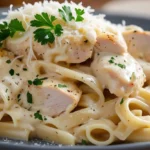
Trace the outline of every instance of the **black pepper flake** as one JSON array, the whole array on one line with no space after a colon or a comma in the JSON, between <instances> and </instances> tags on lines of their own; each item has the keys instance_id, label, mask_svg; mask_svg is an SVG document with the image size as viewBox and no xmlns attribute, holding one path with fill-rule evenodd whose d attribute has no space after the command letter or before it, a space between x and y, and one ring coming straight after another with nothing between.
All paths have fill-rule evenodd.
<instances>
[{"instance_id":1,"label":"black pepper flake","mask_svg":"<svg viewBox=\"0 0 150 150\"><path fill-rule=\"evenodd\" d=\"M23 68L23 71L27 71L27 68Z\"/></svg>"},{"instance_id":2,"label":"black pepper flake","mask_svg":"<svg viewBox=\"0 0 150 150\"><path fill-rule=\"evenodd\" d=\"M20 98L21 96L21 94L18 94L17 97L18 102L22 99Z\"/></svg>"},{"instance_id":3,"label":"black pepper flake","mask_svg":"<svg viewBox=\"0 0 150 150\"><path fill-rule=\"evenodd\" d=\"M88 40L85 40L84 43L88 43Z\"/></svg>"},{"instance_id":4,"label":"black pepper flake","mask_svg":"<svg viewBox=\"0 0 150 150\"><path fill-rule=\"evenodd\" d=\"M15 74L18 76L20 76L20 74L18 73Z\"/></svg>"}]
</instances>

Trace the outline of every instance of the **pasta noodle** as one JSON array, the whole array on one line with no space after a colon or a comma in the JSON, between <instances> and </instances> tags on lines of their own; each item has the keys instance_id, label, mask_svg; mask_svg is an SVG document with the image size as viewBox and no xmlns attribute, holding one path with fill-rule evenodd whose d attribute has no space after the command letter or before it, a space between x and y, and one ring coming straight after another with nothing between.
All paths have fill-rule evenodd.
<instances>
[{"instance_id":1,"label":"pasta noodle","mask_svg":"<svg viewBox=\"0 0 150 150\"><path fill-rule=\"evenodd\" d=\"M94 10L89 7L85 8L81 3L77 4L65 1L61 4L55 1L46 1L33 4L25 4L17 10L9 10L6 18L0 21L0 46L1 44L0 54L0 137L5 137L28 141L29 139L37 137L48 141L66 145L86 144L101 145L109 145L118 142L137 142L150 141L150 94L149 73L150 69L147 65L149 64L150 33L137 26L131 25L132 26L117 25L105 20L104 15L92 15Z\"/></svg>"}]
</instances>

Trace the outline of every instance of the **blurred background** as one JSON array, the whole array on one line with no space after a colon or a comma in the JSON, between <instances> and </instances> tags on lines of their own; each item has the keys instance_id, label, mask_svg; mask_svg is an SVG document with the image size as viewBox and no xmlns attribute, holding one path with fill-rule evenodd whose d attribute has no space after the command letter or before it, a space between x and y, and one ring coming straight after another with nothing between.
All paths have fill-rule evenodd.
<instances>
[{"instance_id":1,"label":"blurred background","mask_svg":"<svg viewBox=\"0 0 150 150\"><path fill-rule=\"evenodd\" d=\"M90 5L98 11L100 11L113 14L119 14L129 16L133 16L145 18L150 19L150 0L71 0L77 3L82 2L84 6L86 6ZM0 10L2 10L2 8L7 7L11 4L13 4L15 6L19 6L21 5L23 1L27 3L33 3L38 1L40 0L0 0ZM56 1L62 2L65 0L58 0Z\"/></svg>"},{"instance_id":2,"label":"blurred background","mask_svg":"<svg viewBox=\"0 0 150 150\"><path fill-rule=\"evenodd\" d=\"M150 30L150 0L72 0L73 1L77 3L82 2L84 6L92 6L92 8L96 9L96 14L101 13L106 14L106 19L107 19L114 23L122 23L123 19L124 20L126 21L126 25L135 24L142 27L146 30ZM11 4L13 4L14 7L12 8L16 8L22 5L23 1L26 3L32 3L32 4L39 1L44 1L42 0L0 0L0 19L6 17L2 15L2 12L6 12ZM65 0L53 0L56 1L62 2ZM70 1L72 1L71 0L67 0Z\"/></svg>"}]
</instances>

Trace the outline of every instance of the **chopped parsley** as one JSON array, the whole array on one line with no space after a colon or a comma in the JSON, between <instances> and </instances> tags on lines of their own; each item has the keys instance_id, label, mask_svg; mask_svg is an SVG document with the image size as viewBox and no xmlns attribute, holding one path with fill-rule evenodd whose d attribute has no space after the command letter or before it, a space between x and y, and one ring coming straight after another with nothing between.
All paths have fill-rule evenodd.
<instances>
[{"instance_id":1,"label":"chopped parsley","mask_svg":"<svg viewBox=\"0 0 150 150\"><path fill-rule=\"evenodd\" d=\"M81 144L84 145L88 145L88 142L86 140L82 139Z\"/></svg>"},{"instance_id":2,"label":"chopped parsley","mask_svg":"<svg viewBox=\"0 0 150 150\"><path fill-rule=\"evenodd\" d=\"M8 89L6 89L5 91L7 94Z\"/></svg>"},{"instance_id":3,"label":"chopped parsley","mask_svg":"<svg viewBox=\"0 0 150 150\"><path fill-rule=\"evenodd\" d=\"M71 11L71 8L68 6L63 6L62 9L60 9L58 10L60 15L64 21L68 22L74 19L73 15Z\"/></svg>"},{"instance_id":4,"label":"chopped parsley","mask_svg":"<svg viewBox=\"0 0 150 150\"><path fill-rule=\"evenodd\" d=\"M135 80L136 78L135 72L132 72L132 74L130 78L131 80Z\"/></svg>"},{"instance_id":5,"label":"chopped parsley","mask_svg":"<svg viewBox=\"0 0 150 150\"><path fill-rule=\"evenodd\" d=\"M41 114L40 115L40 111L38 111L35 113L34 114L35 119L43 120L43 118Z\"/></svg>"},{"instance_id":6,"label":"chopped parsley","mask_svg":"<svg viewBox=\"0 0 150 150\"><path fill-rule=\"evenodd\" d=\"M111 57L110 60L107 61L111 64L113 64L123 69L125 69L127 67L123 64L117 63L115 62L115 58L113 57Z\"/></svg>"},{"instance_id":7,"label":"chopped parsley","mask_svg":"<svg viewBox=\"0 0 150 150\"><path fill-rule=\"evenodd\" d=\"M21 94L18 94L17 96L18 102L22 99L20 98L21 96Z\"/></svg>"},{"instance_id":8,"label":"chopped parsley","mask_svg":"<svg viewBox=\"0 0 150 150\"><path fill-rule=\"evenodd\" d=\"M27 102L31 104L33 103L32 96L32 95L28 90L27 95Z\"/></svg>"},{"instance_id":9,"label":"chopped parsley","mask_svg":"<svg viewBox=\"0 0 150 150\"><path fill-rule=\"evenodd\" d=\"M28 80L28 84L31 85L32 85L33 82L30 80Z\"/></svg>"},{"instance_id":10,"label":"chopped parsley","mask_svg":"<svg viewBox=\"0 0 150 150\"><path fill-rule=\"evenodd\" d=\"M76 13L77 17L76 18L76 22L79 22L84 20L83 16L82 16L85 12L84 13L84 9L79 9L75 8Z\"/></svg>"},{"instance_id":11,"label":"chopped parsley","mask_svg":"<svg viewBox=\"0 0 150 150\"><path fill-rule=\"evenodd\" d=\"M58 84L58 87L61 88L66 88L67 86L63 84Z\"/></svg>"},{"instance_id":12,"label":"chopped parsley","mask_svg":"<svg viewBox=\"0 0 150 150\"><path fill-rule=\"evenodd\" d=\"M111 59L112 60L109 60L110 65L111 64L115 62Z\"/></svg>"},{"instance_id":13,"label":"chopped parsley","mask_svg":"<svg viewBox=\"0 0 150 150\"><path fill-rule=\"evenodd\" d=\"M9 73L12 77L14 74L14 70L12 68L9 72Z\"/></svg>"},{"instance_id":14,"label":"chopped parsley","mask_svg":"<svg viewBox=\"0 0 150 150\"><path fill-rule=\"evenodd\" d=\"M120 104L123 104L124 100L124 98L122 98L120 102Z\"/></svg>"},{"instance_id":15,"label":"chopped parsley","mask_svg":"<svg viewBox=\"0 0 150 150\"><path fill-rule=\"evenodd\" d=\"M124 64L118 64L119 67L123 69L127 68L126 67Z\"/></svg>"},{"instance_id":16,"label":"chopped parsley","mask_svg":"<svg viewBox=\"0 0 150 150\"><path fill-rule=\"evenodd\" d=\"M57 36L61 36L62 32L63 34L63 29L61 25L59 24L54 25L54 22L57 18L54 16L53 15L49 16L47 13L43 12L40 14L36 14L35 16L35 20L33 20L30 22L31 26L36 27L40 27L40 28L36 29L34 32L34 37L35 41L39 42L40 43L42 44L40 45L44 45L48 43L53 43L55 40L55 35ZM41 28L42 27L44 27L44 28ZM45 28L46 27L47 27L49 28Z\"/></svg>"},{"instance_id":17,"label":"chopped parsley","mask_svg":"<svg viewBox=\"0 0 150 150\"><path fill-rule=\"evenodd\" d=\"M80 22L84 20L83 15L85 13L84 9L79 9L75 8L76 16L76 18L74 17L71 11L71 10L70 6L63 6L62 9L60 9L58 10L60 15L65 22L68 22L74 20L77 22Z\"/></svg>"},{"instance_id":18,"label":"chopped parsley","mask_svg":"<svg viewBox=\"0 0 150 150\"><path fill-rule=\"evenodd\" d=\"M42 78L35 78L33 81L29 80L28 79L28 84L33 85L31 84L38 86L38 85L42 85L43 84L43 80L49 79L46 77Z\"/></svg>"},{"instance_id":19,"label":"chopped parsley","mask_svg":"<svg viewBox=\"0 0 150 150\"><path fill-rule=\"evenodd\" d=\"M13 37L16 32L25 32L25 29L23 27L22 22L17 19L12 19L9 24L5 21L4 22L0 24L0 41L1 47L3 45L3 41L10 36L11 37Z\"/></svg>"},{"instance_id":20,"label":"chopped parsley","mask_svg":"<svg viewBox=\"0 0 150 150\"><path fill-rule=\"evenodd\" d=\"M7 60L6 63L10 64L11 62L11 60Z\"/></svg>"}]
</instances>

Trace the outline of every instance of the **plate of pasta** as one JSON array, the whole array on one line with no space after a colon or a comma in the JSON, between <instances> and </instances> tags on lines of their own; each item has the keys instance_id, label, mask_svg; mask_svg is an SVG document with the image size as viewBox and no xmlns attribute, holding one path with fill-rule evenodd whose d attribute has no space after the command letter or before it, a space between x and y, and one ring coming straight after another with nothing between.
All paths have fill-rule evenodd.
<instances>
[{"instance_id":1,"label":"plate of pasta","mask_svg":"<svg viewBox=\"0 0 150 150\"><path fill-rule=\"evenodd\" d=\"M46 1L42 2L37 2L33 5L24 3L22 7L15 9L11 6L7 12L3 12L4 17L0 20L0 99L0 147L6 149L12 148L17 149L42 149L40 150L53 149L114 149L122 150L129 148L140 150L150 148L150 55L150 32L146 30L150 21L142 19L145 26L131 25L126 25L125 22L119 24L115 24L106 19L104 13L94 14L94 10L90 7L83 7L81 3L77 4L70 2L59 3L55 1ZM110 15L110 20L120 18ZM142 20L127 18L131 21L135 20L137 22ZM36 144L35 142L34 138L38 139Z\"/></svg>"}]
</instances>

